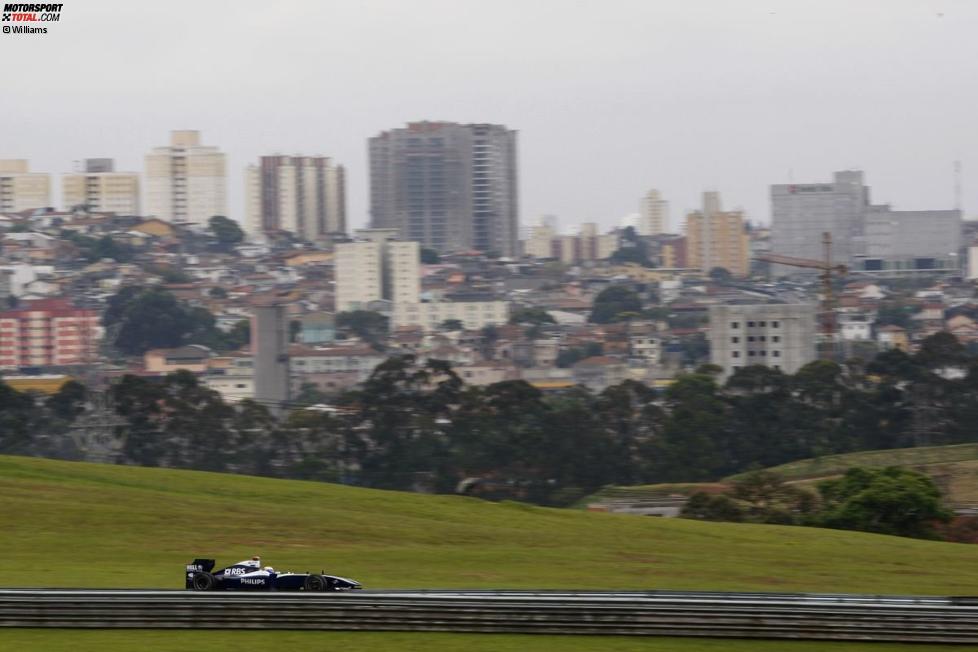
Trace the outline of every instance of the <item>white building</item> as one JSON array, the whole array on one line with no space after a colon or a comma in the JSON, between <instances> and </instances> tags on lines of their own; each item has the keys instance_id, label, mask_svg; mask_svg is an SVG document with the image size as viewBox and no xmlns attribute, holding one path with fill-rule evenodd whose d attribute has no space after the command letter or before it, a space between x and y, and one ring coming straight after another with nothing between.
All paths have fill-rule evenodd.
<instances>
[{"instance_id":1,"label":"white building","mask_svg":"<svg viewBox=\"0 0 978 652\"><path fill-rule=\"evenodd\" d=\"M216 147L200 145L200 132L191 130L171 131L171 142L169 146L155 148L145 157L146 205L147 213L164 220L176 223L192 223L205 225L213 215L227 215L225 155Z\"/></svg>"},{"instance_id":2,"label":"white building","mask_svg":"<svg viewBox=\"0 0 978 652\"><path fill-rule=\"evenodd\" d=\"M536 226L531 227L530 234L524 245L524 255L531 256L537 258L548 258L553 257L554 253L553 241L557 237L557 233L554 227L547 224L541 224Z\"/></svg>"},{"instance_id":3,"label":"white building","mask_svg":"<svg viewBox=\"0 0 978 652\"><path fill-rule=\"evenodd\" d=\"M0 212L18 212L31 209L43 208L50 206L50 175L43 173L30 173L28 161L23 159L14 160L0 160Z\"/></svg>"},{"instance_id":4,"label":"white building","mask_svg":"<svg viewBox=\"0 0 978 652\"><path fill-rule=\"evenodd\" d=\"M70 173L62 176L62 203L66 211L83 204L90 212L111 212L123 215L140 215L139 174L134 172L115 172L113 159L85 159L83 172Z\"/></svg>"},{"instance_id":5,"label":"white building","mask_svg":"<svg viewBox=\"0 0 978 652\"><path fill-rule=\"evenodd\" d=\"M255 389L254 377L250 374L245 375L208 375L203 377L203 385L219 393L224 401L236 403L246 399L254 399Z\"/></svg>"},{"instance_id":6,"label":"white building","mask_svg":"<svg viewBox=\"0 0 978 652\"><path fill-rule=\"evenodd\" d=\"M484 301L482 302L436 302L398 303L394 304L391 322L393 328L421 327L427 330L435 330L444 322L450 320L459 320L466 330L478 330L486 326L505 324L509 318L509 303L504 301Z\"/></svg>"},{"instance_id":7,"label":"white building","mask_svg":"<svg viewBox=\"0 0 978 652\"><path fill-rule=\"evenodd\" d=\"M641 199L639 217L637 227L638 234L643 236L656 235L668 232L669 223L669 203L662 199L659 190L652 189Z\"/></svg>"},{"instance_id":8,"label":"white building","mask_svg":"<svg viewBox=\"0 0 978 652\"><path fill-rule=\"evenodd\" d=\"M372 302L382 300L409 303L418 302L420 293L420 245L416 242L396 241L397 229L361 229L356 232L357 241L337 244L335 248L336 311L340 312L364 309Z\"/></svg>"},{"instance_id":9,"label":"white building","mask_svg":"<svg viewBox=\"0 0 978 652\"><path fill-rule=\"evenodd\" d=\"M262 156L259 164L246 167L246 217L245 226L248 232L255 235L269 231L282 230L290 232L310 241L328 240L330 235L346 233L344 167L334 164L330 158L319 156Z\"/></svg>"},{"instance_id":10,"label":"white building","mask_svg":"<svg viewBox=\"0 0 978 652\"><path fill-rule=\"evenodd\" d=\"M761 304L757 305L715 305L709 307L711 362L723 368L725 378L741 367L753 365L765 365L791 375L816 358L815 338L815 310L812 304Z\"/></svg>"}]
</instances>

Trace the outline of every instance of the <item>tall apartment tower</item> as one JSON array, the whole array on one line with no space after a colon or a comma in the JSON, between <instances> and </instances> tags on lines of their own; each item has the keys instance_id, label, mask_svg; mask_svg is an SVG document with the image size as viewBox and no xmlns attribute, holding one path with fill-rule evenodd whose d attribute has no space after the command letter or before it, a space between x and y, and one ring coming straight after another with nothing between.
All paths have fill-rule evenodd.
<instances>
[{"instance_id":1,"label":"tall apartment tower","mask_svg":"<svg viewBox=\"0 0 978 652\"><path fill-rule=\"evenodd\" d=\"M177 223L193 223L205 225L213 215L227 215L225 155L216 147L200 145L200 132L191 130L171 131L171 142L169 146L155 148L145 157L146 209L148 213L161 219Z\"/></svg>"},{"instance_id":2,"label":"tall apartment tower","mask_svg":"<svg viewBox=\"0 0 978 652\"><path fill-rule=\"evenodd\" d=\"M385 131L369 140L370 174L370 219L372 228L397 228L401 239L415 241L442 252L472 249L513 257L518 253L517 154L517 132L500 125L439 122L415 122L402 128Z\"/></svg>"},{"instance_id":3,"label":"tall apartment tower","mask_svg":"<svg viewBox=\"0 0 978 652\"><path fill-rule=\"evenodd\" d=\"M714 268L719 267L727 269L734 276L746 276L749 271L749 237L745 230L745 223L742 211L722 211L719 192L704 192L703 197L703 209L688 214L686 218L686 245L687 265L707 273Z\"/></svg>"},{"instance_id":4,"label":"tall apartment tower","mask_svg":"<svg viewBox=\"0 0 978 652\"><path fill-rule=\"evenodd\" d=\"M849 264L852 259L864 253L865 214L870 202L869 188L864 184L862 171L835 171L833 183L780 184L771 186L771 249L774 254L821 260L823 256L822 234L827 231L832 237L832 256L834 261Z\"/></svg>"},{"instance_id":5,"label":"tall apartment tower","mask_svg":"<svg viewBox=\"0 0 978 652\"><path fill-rule=\"evenodd\" d=\"M273 300L258 300L253 308L251 346L254 359L254 399L260 403L265 405L274 413L280 413L290 396L290 372L288 352L289 331L286 306Z\"/></svg>"},{"instance_id":6,"label":"tall apartment tower","mask_svg":"<svg viewBox=\"0 0 978 652\"><path fill-rule=\"evenodd\" d=\"M345 173L343 166L335 165L329 157L285 156L262 156L259 165L250 165L246 170L246 229L253 234L281 230L290 232L310 241L329 241L333 235L346 233Z\"/></svg>"},{"instance_id":7,"label":"tall apartment tower","mask_svg":"<svg viewBox=\"0 0 978 652\"><path fill-rule=\"evenodd\" d=\"M668 214L669 206L668 202L662 199L658 190L652 189L641 199L640 206L639 219L636 229L639 235L647 236L668 233Z\"/></svg>"},{"instance_id":8,"label":"tall apartment tower","mask_svg":"<svg viewBox=\"0 0 978 652\"><path fill-rule=\"evenodd\" d=\"M140 215L139 188L139 174L134 172L114 172L114 161L109 158L85 159L83 171L62 175L62 202L66 211L83 204L92 212L111 212L123 215Z\"/></svg>"},{"instance_id":9,"label":"tall apartment tower","mask_svg":"<svg viewBox=\"0 0 978 652\"><path fill-rule=\"evenodd\" d=\"M50 175L43 173L30 173L28 161L23 159L0 160L0 212L15 212L46 207L50 206Z\"/></svg>"},{"instance_id":10,"label":"tall apartment tower","mask_svg":"<svg viewBox=\"0 0 978 652\"><path fill-rule=\"evenodd\" d=\"M778 369L787 374L794 374L804 365L816 359L815 308L812 304L762 304L758 305L716 305L709 308L711 362L723 368L726 377L739 368L752 365L763 365Z\"/></svg>"},{"instance_id":11,"label":"tall apartment tower","mask_svg":"<svg viewBox=\"0 0 978 652\"><path fill-rule=\"evenodd\" d=\"M335 246L336 312L367 309L370 302L385 300L395 303L418 303L420 299L420 246L418 242L397 240L398 229L362 229L355 232L355 242L340 243Z\"/></svg>"}]
</instances>

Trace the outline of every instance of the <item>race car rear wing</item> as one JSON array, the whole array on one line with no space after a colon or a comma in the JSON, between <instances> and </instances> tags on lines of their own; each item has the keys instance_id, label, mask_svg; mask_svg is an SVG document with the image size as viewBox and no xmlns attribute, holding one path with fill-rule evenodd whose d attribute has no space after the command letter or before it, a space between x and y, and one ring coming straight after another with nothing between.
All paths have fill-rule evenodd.
<instances>
[{"instance_id":1,"label":"race car rear wing","mask_svg":"<svg viewBox=\"0 0 978 652\"><path fill-rule=\"evenodd\" d=\"M212 559L205 559L197 558L199 559L194 559L192 563L187 565L186 570L189 571L196 571L209 572L215 567L216 560Z\"/></svg>"}]
</instances>

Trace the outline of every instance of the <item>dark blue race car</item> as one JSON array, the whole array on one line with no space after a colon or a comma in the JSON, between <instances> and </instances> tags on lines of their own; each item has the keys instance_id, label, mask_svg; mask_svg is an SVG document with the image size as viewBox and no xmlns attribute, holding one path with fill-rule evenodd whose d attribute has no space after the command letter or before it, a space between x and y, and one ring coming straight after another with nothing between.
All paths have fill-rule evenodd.
<instances>
[{"instance_id":1,"label":"dark blue race car","mask_svg":"<svg viewBox=\"0 0 978 652\"><path fill-rule=\"evenodd\" d=\"M221 590L265 590L274 591L281 590L322 592L320 591L340 591L362 589L360 583L350 579L331 575L305 573L277 572L271 566L262 567L260 558L254 556L251 560L242 561L214 572L215 559L196 559L186 566L186 588L198 591Z\"/></svg>"}]
</instances>

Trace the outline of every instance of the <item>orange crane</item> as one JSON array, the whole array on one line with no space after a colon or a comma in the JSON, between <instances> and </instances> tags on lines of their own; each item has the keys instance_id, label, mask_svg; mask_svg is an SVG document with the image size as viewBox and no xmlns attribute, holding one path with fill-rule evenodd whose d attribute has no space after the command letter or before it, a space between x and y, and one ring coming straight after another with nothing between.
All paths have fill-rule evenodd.
<instances>
[{"instance_id":1,"label":"orange crane","mask_svg":"<svg viewBox=\"0 0 978 652\"><path fill-rule=\"evenodd\" d=\"M761 254L755 255L755 260L795 267L816 269L821 271L820 277L823 287L823 292L821 302L821 320L822 332L828 345L827 350L823 348L823 356L832 359L836 357L837 352L835 308L834 297L832 282L834 274L838 274L840 278L845 276L848 272L848 267L843 264L833 264L831 253L832 238L830 232L823 232L822 237L824 256L823 260L806 259L772 253Z\"/></svg>"}]
</instances>

